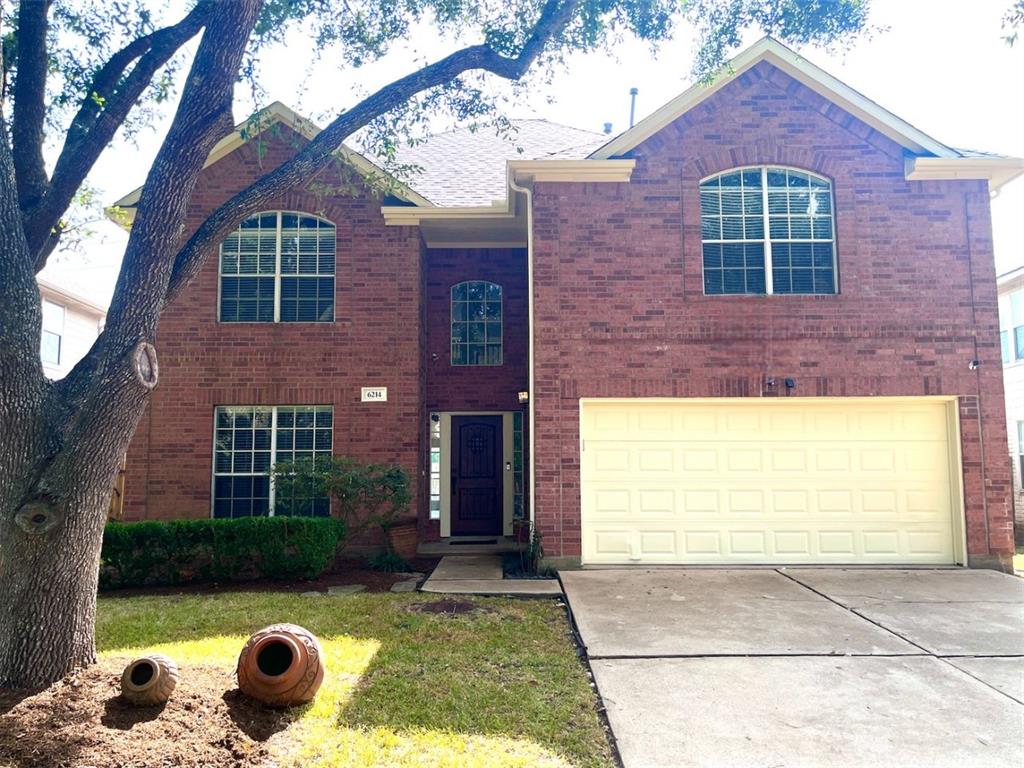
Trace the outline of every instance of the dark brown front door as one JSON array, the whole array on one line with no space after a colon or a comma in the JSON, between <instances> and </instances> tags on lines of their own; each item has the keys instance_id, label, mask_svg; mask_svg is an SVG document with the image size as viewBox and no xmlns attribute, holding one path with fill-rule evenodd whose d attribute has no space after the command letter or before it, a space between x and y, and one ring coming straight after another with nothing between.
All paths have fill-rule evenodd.
<instances>
[{"instance_id":1,"label":"dark brown front door","mask_svg":"<svg viewBox=\"0 0 1024 768\"><path fill-rule=\"evenodd\" d=\"M502 416L452 416L451 497L451 536L480 535L492 536L502 533Z\"/></svg>"}]
</instances>

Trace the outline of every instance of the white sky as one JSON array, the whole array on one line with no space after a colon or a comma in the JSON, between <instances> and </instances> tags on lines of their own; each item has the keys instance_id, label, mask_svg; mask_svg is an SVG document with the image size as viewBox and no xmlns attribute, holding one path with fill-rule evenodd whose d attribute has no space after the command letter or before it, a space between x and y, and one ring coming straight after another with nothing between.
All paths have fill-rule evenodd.
<instances>
[{"instance_id":1,"label":"white sky","mask_svg":"<svg viewBox=\"0 0 1024 768\"><path fill-rule=\"evenodd\" d=\"M874 0L871 23L888 29L842 53L809 48L799 51L814 63L943 143L1024 158L1024 38L1011 48L1002 40L1001 19L1011 0ZM599 54L573 56L552 85L505 110L509 117L537 117L597 131L611 121L617 134L628 127L629 87L639 87L637 120L659 107L689 86L694 50L691 33L683 28L677 38L653 56L647 46L631 40L618 47L614 58ZM265 58L263 83L268 93L266 101L279 100L322 123L322 117L354 104L361 96L414 68L414 52L434 60L448 50L426 30L414 39L418 50L396 50L384 60L358 73L359 87L345 87L352 73L341 74L325 64L314 66L296 54L304 49L301 35L294 34L288 45ZM80 252L54 255L43 276L102 304L109 302L127 235L108 221L95 226L97 233ZM107 205L141 184L156 153L168 120L137 138L137 146L117 138L98 163L90 179ZM997 273L1024 265L1024 177L1006 185L992 204ZM241 88L236 101L236 123L251 113L252 102ZM744 44L753 43L761 34L753 30Z\"/></svg>"}]
</instances>

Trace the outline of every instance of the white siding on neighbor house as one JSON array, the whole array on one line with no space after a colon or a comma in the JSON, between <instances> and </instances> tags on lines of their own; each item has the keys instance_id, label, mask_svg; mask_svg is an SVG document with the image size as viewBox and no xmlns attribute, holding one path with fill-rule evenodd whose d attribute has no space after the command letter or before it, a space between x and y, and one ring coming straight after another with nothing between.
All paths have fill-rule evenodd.
<instances>
[{"instance_id":1,"label":"white siding on neighbor house","mask_svg":"<svg viewBox=\"0 0 1024 768\"><path fill-rule=\"evenodd\" d=\"M54 363L44 359L43 368L45 375L52 379L63 378L88 351L100 332L105 315L100 308L55 286L40 281L40 291L44 304L44 317L43 330L60 336L58 362Z\"/></svg>"},{"instance_id":2,"label":"white siding on neighbor house","mask_svg":"<svg viewBox=\"0 0 1024 768\"><path fill-rule=\"evenodd\" d=\"M1004 362L1003 371L1007 419L1008 449L1013 467L1016 534L1018 542L1024 541L1024 469L1021 458L1024 448L1021 444L1020 433L1024 426L1024 359L1018 359L1014 331L1024 321L1019 317L1021 301L1024 296L1024 267L1000 278L998 287L1000 316L1000 329L1009 345L1009 360ZM1011 301L1011 296L1019 296L1016 302ZM1018 311L1015 317L1013 310L1015 305Z\"/></svg>"}]
</instances>

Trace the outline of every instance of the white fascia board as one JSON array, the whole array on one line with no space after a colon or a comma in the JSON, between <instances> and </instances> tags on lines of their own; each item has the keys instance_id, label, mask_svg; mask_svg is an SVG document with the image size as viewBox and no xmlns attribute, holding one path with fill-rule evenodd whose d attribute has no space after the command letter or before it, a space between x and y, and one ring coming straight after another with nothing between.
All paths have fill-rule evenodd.
<instances>
[{"instance_id":1,"label":"white fascia board","mask_svg":"<svg viewBox=\"0 0 1024 768\"><path fill-rule=\"evenodd\" d=\"M582 182L629 183L636 162L631 159L597 160L507 160L507 183L518 182ZM381 210L388 225L399 226L417 225L422 221L441 220L478 220L515 218L516 212L514 191L508 186L506 200L496 201L491 205L474 207L464 206L422 208L415 206L382 206Z\"/></svg>"},{"instance_id":2,"label":"white fascia board","mask_svg":"<svg viewBox=\"0 0 1024 768\"><path fill-rule=\"evenodd\" d=\"M990 191L996 191L1002 186L1024 173L1024 159L1008 157L961 157L955 158L916 157L905 160L905 176L907 180L920 181L933 180L982 179L989 180Z\"/></svg>"},{"instance_id":3,"label":"white fascia board","mask_svg":"<svg viewBox=\"0 0 1024 768\"><path fill-rule=\"evenodd\" d=\"M515 181L552 182L603 182L620 183L629 182L635 166L635 159L585 159L581 160L508 160L508 178Z\"/></svg>"},{"instance_id":4,"label":"white fascia board","mask_svg":"<svg viewBox=\"0 0 1024 768\"><path fill-rule=\"evenodd\" d=\"M491 206L467 207L432 207L426 208L415 206L380 206L387 225L400 226L416 225L422 221L443 220L470 220L505 219L514 217L514 212L509 209L506 201L499 205Z\"/></svg>"},{"instance_id":5,"label":"white fascia board","mask_svg":"<svg viewBox=\"0 0 1024 768\"><path fill-rule=\"evenodd\" d=\"M605 159L624 154L661 130L761 61L769 62L823 97L834 103L914 153L935 155L939 157L959 157L956 151L932 138L802 57L794 51L770 37L765 37L733 58L715 74L709 84L698 83L590 155L594 159Z\"/></svg>"}]
</instances>

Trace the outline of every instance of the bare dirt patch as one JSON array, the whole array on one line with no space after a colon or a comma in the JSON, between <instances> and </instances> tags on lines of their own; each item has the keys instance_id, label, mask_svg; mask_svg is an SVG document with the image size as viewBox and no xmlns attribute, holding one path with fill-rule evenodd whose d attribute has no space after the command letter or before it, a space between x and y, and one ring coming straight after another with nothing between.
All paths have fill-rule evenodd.
<instances>
[{"instance_id":1,"label":"bare dirt patch","mask_svg":"<svg viewBox=\"0 0 1024 768\"><path fill-rule=\"evenodd\" d=\"M477 613L489 613L492 609L486 606L467 601L451 599L443 599L429 602L421 602L410 604L407 609L411 612L424 613L453 616Z\"/></svg>"},{"instance_id":2,"label":"bare dirt patch","mask_svg":"<svg viewBox=\"0 0 1024 768\"><path fill-rule=\"evenodd\" d=\"M0 765L4 768L163 768L210 766L237 768L273 764L264 741L288 725L288 714L268 709L240 695L231 672L217 667L192 665L183 667L179 683L169 702L155 707L133 707L119 696L119 677L128 658L107 659L38 692L0 689Z\"/></svg>"}]
</instances>

